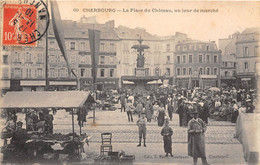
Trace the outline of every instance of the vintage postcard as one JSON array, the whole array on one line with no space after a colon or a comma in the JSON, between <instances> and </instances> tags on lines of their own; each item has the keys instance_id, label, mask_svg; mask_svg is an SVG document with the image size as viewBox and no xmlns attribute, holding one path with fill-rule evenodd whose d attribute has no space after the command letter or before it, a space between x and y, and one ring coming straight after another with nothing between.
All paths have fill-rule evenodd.
<instances>
[{"instance_id":1,"label":"vintage postcard","mask_svg":"<svg viewBox=\"0 0 260 165\"><path fill-rule=\"evenodd\" d=\"M0 86L1 90L0 103L1 152L0 154L1 164L152 164L260 164L259 155L260 147L258 138L260 133L258 93L260 42L260 1L128 1L40 0L1 0L0 5L0 40L1 44L0 63Z\"/></svg>"}]
</instances>

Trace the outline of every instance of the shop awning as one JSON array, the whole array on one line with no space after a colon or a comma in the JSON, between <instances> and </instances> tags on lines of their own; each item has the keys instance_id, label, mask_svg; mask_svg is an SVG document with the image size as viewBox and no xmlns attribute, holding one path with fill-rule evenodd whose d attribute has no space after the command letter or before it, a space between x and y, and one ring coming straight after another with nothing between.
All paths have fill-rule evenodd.
<instances>
[{"instance_id":1,"label":"shop awning","mask_svg":"<svg viewBox=\"0 0 260 165\"><path fill-rule=\"evenodd\" d=\"M130 81L124 80L123 80L123 84L133 84L135 83Z\"/></svg>"},{"instance_id":2,"label":"shop awning","mask_svg":"<svg viewBox=\"0 0 260 165\"><path fill-rule=\"evenodd\" d=\"M147 83L148 84L162 84L162 82L160 78L159 80L155 80Z\"/></svg>"},{"instance_id":3,"label":"shop awning","mask_svg":"<svg viewBox=\"0 0 260 165\"><path fill-rule=\"evenodd\" d=\"M49 85L58 85L56 86L61 85L68 86L73 85L71 86L76 86L77 84L76 80L74 81L49 81Z\"/></svg>"},{"instance_id":4,"label":"shop awning","mask_svg":"<svg viewBox=\"0 0 260 165\"><path fill-rule=\"evenodd\" d=\"M25 80L21 80L20 83L21 86L46 86L46 81L44 80L39 81Z\"/></svg>"},{"instance_id":5,"label":"shop awning","mask_svg":"<svg viewBox=\"0 0 260 165\"><path fill-rule=\"evenodd\" d=\"M90 92L80 91L37 91L35 92L9 92L1 99L0 100L0 108L73 108L82 107L85 102L94 102L94 98L88 93Z\"/></svg>"}]
</instances>

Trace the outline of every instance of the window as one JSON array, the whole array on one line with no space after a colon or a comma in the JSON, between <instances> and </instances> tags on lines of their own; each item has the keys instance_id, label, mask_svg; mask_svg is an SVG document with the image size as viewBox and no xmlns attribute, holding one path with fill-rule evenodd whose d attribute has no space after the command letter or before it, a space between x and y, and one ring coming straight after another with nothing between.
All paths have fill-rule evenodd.
<instances>
[{"instance_id":1,"label":"window","mask_svg":"<svg viewBox=\"0 0 260 165\"><path fill-rule=\"evenodd\" d=\"M247 70L248 68L248 62L245 62L244 65L244 69Z\"/></svg>"},{"instance_id":2,"label":"window","mask_svg":"<svg viewBox=\"0 0 260 165\"><path fill-rule=\"evenodd\" d=\"M186 63L186 55L184 55L183 58L183 63Z\"/></svg>"},{"instance_id":3,"label":"window","mask_svg":"<svg viewBox=\"0 0 260 165\"><path fill-rule=\"evenodd\" d=\"M225 71L225 77L228 77L229 76L228 71Z\"/></svg>"},{"instance_id":4,"label":"window","mask_svg":"<svg viewBox=\"0 0 260 165\"><path fill-rule=\"evenodd\" d=\"M224 66L227 67L228 65L228 63L226 62L224 62Z\"/></svg>"},{"instance_id":5,"label":"window","mask_svg":"<svg viewBox=\"0 0 260 165\"><path fill-rule=\"evenodd\" d=\"M66 69L65 68L61 68L61 77L65 77L66 75Z\"/></svg>"},{"instance_id":6,"label":"window","mask_svg":"<svg viewBox=\"0 0 260 165\"><path fill-rule=\"evenodd\" d=\"M17 52L15 52L14 57L14 62L20 62L20 54Z\"/></svg>"},{"instance_id":7,"label":"window","mask_svg":"<svg viewBox=\"0 0 260 165\"><path fill-rule=\"evenodd\" d=\"M75 55L71 55L71 63L76 63L76 56Z\"/></svg>"},{"instance_id":8,"label":"window","mask_svg":"<svg viewBox=\"0 0 260 165\"><path fill-rule=\"evenodd\" d=\"M28 68L26 70L26 77L29 78L31 77L31 70L32 69Z\"/></svg>"},{"instance_id":9,"label":"window","mask_svg":"<svg viewBox=\"0 0 260 165\"><path fill-rule=\"evenodd\" d=\"M236 68L236 62L234 62L234 68Z\"/></svg>"},{"instance_id":10,"label":"window","mask_svg":"<svg viewBox=\"0 0 260 165\"><path fill-rule=\"evenodd\" d=\"M166 75L169 76L170 76L170 68L166 68Z\"/></svg>"},{"instance_id":11,"label":"window","mask_svg":"<svg viewBox=\"0 0 260 165\"><path fill-rule=\"evenodd\" d=\"M199 70L199 74L202 75L203 73L203 68L200 68Z\"/></svg>"},{"instance_id":12,"label":"window","mask_svg":"<svg viewBox=\"0 0 260 165\"><path fill-rule=\"evenodd\" d=\"M218 73L218 69L216 68L214 68L214 75L217 75Z\"/></svg>"},{"instance_id":13,"label":"window","mask_svg":"<svg viewBox=\"0 0 260 165\"><path fill-rule=\"evenodd\" d=\"M86 60L86 58L85 60L86 56L80 56L80 62L81 64L85 64Z\"/></svg>"},{"instance_id":14,"label":"window","mask_svg":"<svg viewBox=\"0 0 260 165\"><path fill-rule=\"evenodd\" d=\"M50 41L50 45L54 45L54 41Z\"/></svg>"},{"instance_id":15,"label":"window","mask_svg":"<svg viewBox=\"0 0 260 165\"><path fill-rule=\"evenodd\" d=\"M100 64L105 64L105 56L100 56Z\"/></svg>"},{"instance_id":16,"label":"window","mask_svg":"<svg viewBox=\"0 0 260 165\"><path fill-rule=\"evenodd\" d=\"M43 58L42 54L38 54L37 57L37 61L38 63L42 63L43 62Z\"/></svg>"},{"instance_id":17,"label":"window","mask_svg":"<svg viewBox=\"0 0 260 165\"><path fill-rule=\"evenodd\" d=\"M103 43L101 43L100 47L100 51L105 51L105 44Z\"/></svg>"},{"instance_id":18,"label":"window","mask_svg":"<svg viewBox=\"0 0 260 165\"><path fill-rule=\"evenodd\" d=\"M215 55L214 58L214 63L217 63L218 62L217 55Z\"/></svg>"},{"instance_id":19,"label":"window","mask_svg":"<svg viewBox=\"0 0 260 165\"><path fill-rule=\"evenodd\" d=\"M178 46L176 48L178 52L180 50L180 46Z\"/></svg>"},{"instance_id":20,"label":"window","mask_svg":"<svg viewBox=\"0 0 260 165\"><path fill-rule=\"evenodd\" d=\"M186 68L183 68L183 75L186 75Z\"/></svg>"},{"instance_id":21,"label":"window","mask_svg":"<svg viewBox=\"0 0 260 165\"><path fill-rule=\"evenodd\" d=\"M60 63L60 55L56 55L56 63Z\"/></svg>"},{"instance_id":22,"label":"window","mask_svg":"<svg viewBox=\"0 0 260 165\"><path fill-rule=\"evenodd\" d=\"M50 77L55 77L55 69L54 68L50 68Z\"/></svg>"},{"instance_id":23,"label":"window","mask_svg":"<svg viewBox=\"0 0 260 165\"><path fill-rule=\"evenodd\" d=\"M3 50L6 50L7 52L8 48L7 46L3 46Z\"/></svg>"},{"instance_id":24,"label":"window","mask_svg":"<svg viewBox=\"0 0 260 165\"><path fill-rule=\"evenodd\" d=\"M177 63L180 64L180 56L177 56Z\"/></svg>"},{"instance_id":25,"label":"window","mask_svg":"<svg viewBox=\"0 0 260 165\"><path fill-rule=\"evenodd\" d=\"M206 51L209 51L209 46L206 46Z\"/></svg>"},{"instance_id":26,"label":"window","mask_svg":"<svg viewBox=\"0 0 260 165\"><path fill-rule=\"evenodd\" d=\"M31 62L31 54L28 52L26 52L26 58L25 62Z\"/></svg>"},{"instance_id":27,"label":"window","mask_svg":"<svg viewBox=\"0 0 260 165\"><path fill-rule=\"evenodd\" d=\"M210 75L210 68L207 68L206 70L206 74L209 75Z\"/></svg>"},{"instance_id":28,"label":"window","mask_svg":"<svg viewBox=\"0 0 260 165\"><path fill-rule=\"evenodd\" d=\"M170 52L170 44L167 44L166 47L166 52Z\"/></svg>"},{"instance_id":29,"label":"window","mask_svg":"<svg viewBox=\"0 0 260 165\"><path fill-rule=\"evenodd\" d=\"M38 45L36 46L43 46L43 41L41 39L37 41L38 43L37 42Z\"/></svg>"},{"instance_id":30,"label":"window","mask_svg":"<svg viewBox=\"0 0 260 165\"><path fill-rule=\"evenodd\" d=\"M206 55L206 63L210 63L210 55Z\"/></svg>"},{"instance_id":31,"label":"window","mask_svg":"<svg viewBox=\"0 0 260 165\"><path fill-rule=\"evenodd\" d=\"M232 76L235 76L236 75L236 71L233 71L232 74Z\"/></svg>"},{"instance_id":32,"label":"window","mask_svg":"<svg viewBox=\"0 0 260 165\"><path fill-rule=\"evenodd\" d=\"M192 75L192 68L189 68L189 75Z\"/></svg>"},{"instance_id":33,"label":"window","mask_svg":"<svg viewBox=\"0 0 260 165\"><path fill-rule=\"evenodd\" d=\"M202 63L203 62L203 58L202 55L199 55L199 63Z\"/></svg>"},{"instance_id":34,"label":"window","mask_svg":"<svg viewBox=\"0 0 260 165\"><path fill-rule=\"evenodd\" d=\"M16 78L20 78L21 76L21 72L20 68L15 68L14 73L14 77Z\"/></svg>"},{"instance_id":35,"label":"window","mask_svg":"<svg viewBox=\"0 0 260 165\"><path fill-rule=\"evenodd\" d=\"M38 68L37 71L37 76L38 78L42 78L43 75L42 68Z\"/></svg>"},{"instance_id":36,"label":"window","mask_svg":"<svg viewBox=\"0 0 260 165\"><path fill-rule=\"evenodd\" d=\"M2 77L4 78L8 78L9 76L9 72L8 68L3 68L2 71Z\"/></svg>"},{"instance_id":37,"label":"window","mask_svg":"<svg viewBox=\"0 0 260 165\"><path fill-rule=\"evenodd\" d=\"M183 51L187 51L187 46L185 44L183 47Z\"/></svg>"},{"instance_id":38,"label":"window","mask_svg":"<svg viewBox=\"0 0 260 165\"><path fill-rule=\"evenodd\" d=\"M244 57L247 57L249 55L249 51L248 47L244 47L244 51L243 54L244 52Z\"/></svg>"},{"instance_id":39,"label":"window","mask_svg":"<svg viewBox=\"0 0 260 165\"><path fill-rule=\"evenodd\" d=\"M114 52L115 51L115 47L114 43L110 43L110 52Z\"/></svg>"},{"instance_id":40,"label":"window","mask_svg":"<svg viewBox=\"0 0 260 165\"><path fill-rule=\"evenodd\" d=\"M189 63L192 63L192 55L189 55Z\"/></svg>"},{"instance_id":41,"label":"window","mask_svg":"<svg viewBox=\"0 0 260 165\"><path fill-rule=\"evenodd\" d=\"M177 71L177 75L180 75L180 69L178 67Z\"/></svg>"},{"instance_id":42,"label":"window","mask_svg":"<svg viewBox=\"0 0 260 165\"><path fill-rule=\"evenodd\" d=\"M81 68L81 75L80 73L81 77L84 77L85 71L85 69L83 68Z\"/></svg>"},{"instance_id":43,"label":"window","mask_svg":"<svg viewBox=\"0 0 260 165\"><path fill-rule=\"evenodd\" d=\"M70 42L70 50L75 50L75 42Z\"/></svg>"},{"instance_id":44,"label":"window","mask_svg":"<svg viewBox=\"0 0 260 165\"><path fill-rule=\"evenodd\" d=\"M8 55L3 55L3 64L8 64Z\"/></svg>"},{"instance_id":45,"label":"window","mask_svg":"<svg viewBox=\"0 0 260 165\"><path fill-rule=\"evenodd\" d=\"M110 69L110 77L114 77L114 69Z\"/></svg>"},{"instance_id":46,"label":"window","mask_svg":"<svg viewBox=\"0 0 260 165\"><path fill-rule=\"evenodd\" d=\"M49 61L50 63L54 63L55 59L55 56L54 55L50 55L49 57Z\"/></svg>"},{"instance_id":47,"label":"window","mask_svg":"<svg viewBox=\"0 0 260 165\"><path fill-rule=\"evenodd\" d=\"M86 43L85 42L81 42L80 45L80 50L86 50Z\"/></svg>"},{"instance_id":48,"label":"window","mask_svg":"<svg viewBox=\"0 0 260 165\"><path fill-rule=\"evenodd\" d=\"M167 56L167 60L166 63L170 63L170 56Z\"/></svg>"},{"instance_id":49,"label":"window","mask_svg":"<svg viewBox=\"0 0 260 165\"><path fill-rule=\"evenodd\" d=\"M100 77L104 77L105 75L105 69L100 69Z\"/></svg>"}]
</instances>

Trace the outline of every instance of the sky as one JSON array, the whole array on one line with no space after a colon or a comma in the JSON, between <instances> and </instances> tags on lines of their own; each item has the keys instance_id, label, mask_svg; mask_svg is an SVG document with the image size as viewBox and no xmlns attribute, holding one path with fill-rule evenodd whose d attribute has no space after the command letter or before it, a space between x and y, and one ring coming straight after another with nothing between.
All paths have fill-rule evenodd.
<instances>
[{"instance_id":1,"label":"sky","mask_svg":"<svg viewBox=\"0 0 260 165\"><path fill-rule=\"evenodd\" d=\"M129 2L116 1L104 2L97 2L67 1L58 1L60 12L62 19L65 19L79 21L81 16L85 15L87 17L96 16L98 23L104 23L110 20L115 20L115 26L123 25L132 28L138 27L145 28L149 33L161 36L174 35L176 31L188 34L188 37L194 39L204 41L217 41L221 38L226 38L235 32L241 32L245 29L251 27L260 27L260 2L224 2L226 1L218 2L193 2L189 1L175 2L168 1L158 2ZM95 9L98 8L108 8L116 10L116 12L83 12L87 9ZM195 9L213 9L218 12L195 12ZM131 9L142 10L148 9L150 12L124 12ZM152 12L152 9L159 9L170 10L173 12ZM186 12L182 12L182 8L186 10ZM178 9L181 12L177 12Z\"/></svg>"}]
</instances>

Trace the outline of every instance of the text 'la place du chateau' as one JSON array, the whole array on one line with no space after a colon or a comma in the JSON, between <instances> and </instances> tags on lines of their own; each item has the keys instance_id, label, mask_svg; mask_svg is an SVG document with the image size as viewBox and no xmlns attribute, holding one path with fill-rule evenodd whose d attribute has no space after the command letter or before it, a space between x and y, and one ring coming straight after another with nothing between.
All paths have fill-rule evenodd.
<instances>
[{"instance_id":1,"label":"text 'la place du chateau'","mask_svg":"<svg viewBox=\"0 0 260 165\"><path fill-rule=\"evenodd\" d=\"M170 9L158 9L154 8L150 9L143 9L129 8L124 8L123 7L122 12L174 12Z\"/></svg>"}]
</instances>

